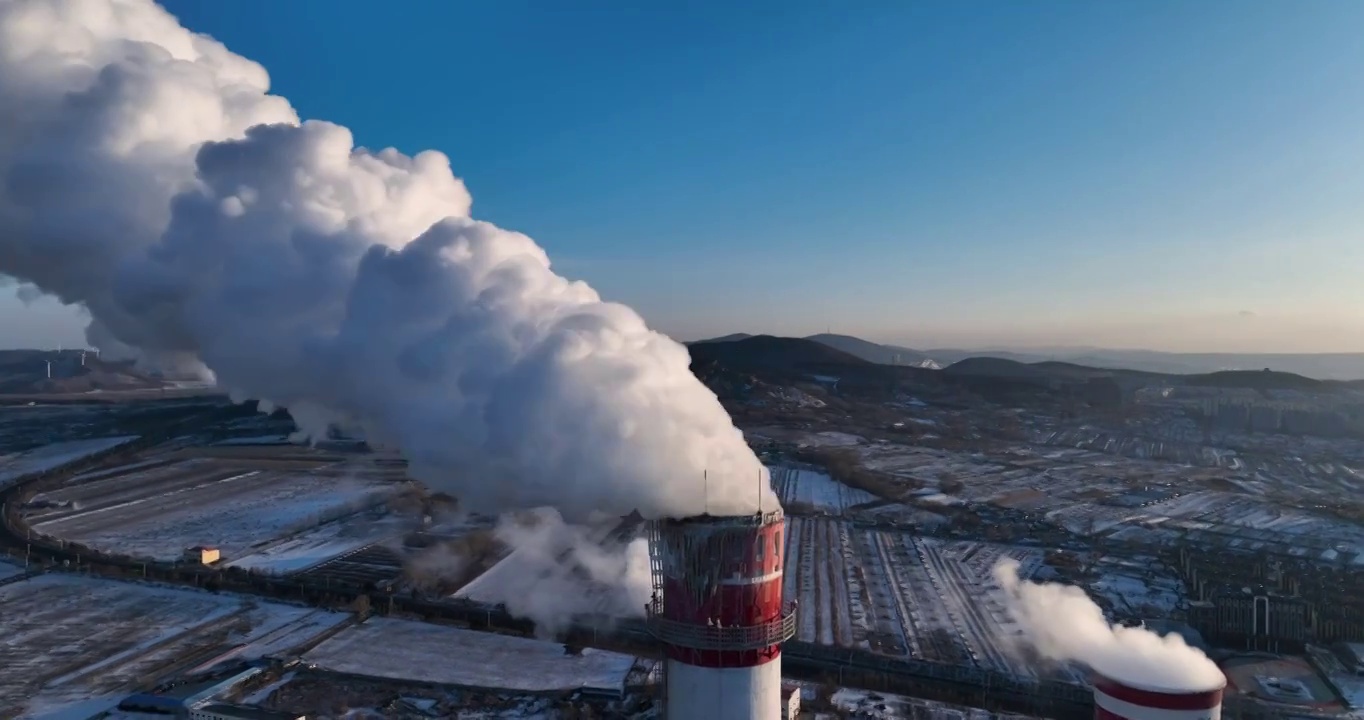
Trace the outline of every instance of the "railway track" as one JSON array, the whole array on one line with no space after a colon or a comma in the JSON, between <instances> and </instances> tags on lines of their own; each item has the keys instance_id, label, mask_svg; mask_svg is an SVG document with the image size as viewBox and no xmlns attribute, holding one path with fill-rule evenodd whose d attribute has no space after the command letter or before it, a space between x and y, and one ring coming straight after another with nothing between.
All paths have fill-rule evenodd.
<instances>
[{"instance_id":1,"label":"railway track","mask_svg":"<svg viewBox=\"0 0 1364 720\"><path fill-rule=\"evenodd\" d=\"M317 564L298 573L299 577L318 579L326 583L338 582L360 585L374 584L395 579L401 575L403 570L403 560L399 554L385 545L383 540L355 549Z\"/></svg>"},{"instance_id":2,"label":"railway track","mask_svg":"<svg viewBox=\"0 0 1364 720\"><path fill-rule=\"evenodd\" d=\"M886 533L871 533L872 542L890 591L891 608L898 626L898 634L902 642L901 655L923 660L923 651L914 632L916 626L913 613L906 605L906 594L900 591L905 585L900 575L901 566L894 561L886 547Z\"/></svg>"},{"instance_id":3,"label":"railway track","mask_svg":"<svg viewBox=\"0 0 1364 720\"><path fill-rule=\"evenodd\" d=\"M916 541L920 553L936 576L940 589L951 601L948 605L947 610L963 643L971 652L973 660L982 667L1004 671L1013 669L1009 659L998 649L988 636L988 628L994 624L992 618L985 617L975 599L966 596L962 587L978 584L975 580L965 577L959 564L946 561L938 549Z\"/></svg>"}]
</instances>

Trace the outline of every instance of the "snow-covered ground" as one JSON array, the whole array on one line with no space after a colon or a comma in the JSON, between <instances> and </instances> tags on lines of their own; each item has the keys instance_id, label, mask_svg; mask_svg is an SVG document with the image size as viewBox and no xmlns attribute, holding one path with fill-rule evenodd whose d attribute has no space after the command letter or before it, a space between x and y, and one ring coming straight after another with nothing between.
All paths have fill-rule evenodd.
<instances>
[{"instance_id":1,"label":"snow-covered ground","mask_svg":"<svg viewBox=\"0 0 1364 720\"><path fill-rule=\"evenodd\" d=\"M850 487L833 479L827 474L811 469L780 466L769 467L773 487L784 505L796 503L834 514L841 514L851 507L876 501L875 496L863 490Z\"/></svg>"},{"instance_id":2,"label":"snow-covered ground","mask_svg":"<svg viewBox=\"0 0 1364 720\"><path fill-rule=\"evenodd\" d=\"M276 691L290 682L295 678L296 673L291 671L284 674L276 680L258 689L242 699L243 704L256 705L264 703Z\"/></svg>"},{"instance_id":3,"label":"snow-covered ground","mask_svg":"<svg viewBox=\"0 0 1364 720\"><path fill-rule=\"evenodd\" d=\"M793 387L777 387L769 391L769 396L780 403L800 407L807 407L820 408L825 407L826 403L818 398Z\"/></svg>"},{"instance_id":4,"label":"snow-covered ground","mask_svg":"<svg viewBox=\"0 0 1364 720\"><path fill-rule=\"evenodd\" d=\"M22 574L24 569L21 563L6 557L0 557L0 581Z\"/></svg>"},{"instance_id":5,"label":"snow-covered ground","mask_svg":"<svg viewBox=\"0 0 1364 720\"><path fill-rule=\"evenodd\" d=\"M240 651L240 657L249 659L287 653L327 631L353 618L349 613L309 608L290 608L294 613L285 612L288 606L273 605L270 611L281 619L269 626L262 626Z\"/></svg>"},{"instance_id":6,"label":"snow-covered ground","mask_svg":"<svg viewBox=\"0 0 1364 720\"><path fill-rule=\"evenodd\" d=\"M586 649L579 656L567 655L562 644L388 618L372 618L363 624L340 632L304 655L304 660L324 670L369 677L519 692L551 692L588 688L623 692L625 680L636 660L632 656Z\"/></svg>"},{"instance_id":7,"label":"snow-covered ground","mask_svg":"<svg viewBox=\"0 0 1364 720\"><path fill-rule=\"evenodd\" d=\"M258 546L249 554L228 562L227 566L253 569L274 574L286 574L302 571L350 551L396 536L408 529L407 525L395 519L373 520L366 518L353 518L332 522L271 543Z\"/></svg>"},{"instance_id":8,"label":"snow-covered ground","mask_svg":"<svg viewBox=\"0 0 1364 720\"><path fill-rule=\"evenodd\" d=\"M84 718L111 707L145 681L145 674L162 671L182 658L221 647L219 657L252 657L287 645L294 646L319 632L347 617L343 614L273 603L259 603L250 598L63 574L49 574L0 588L0 707L33 718Z\"/></svg>"},{"instance_id":9,"label":"snow-covered ground","mask_svg":"<svg viewBox=\"0 0 1364 720\"><path fill-rule=\"evenodd\" d=\"M109 437L53 443L24 452L0 458L0 488L27 475L53 470L137 439L137 435Z\"/></svg>"},{"instance_id":10,"label":"snow-covered ground","mask_svg":"<svg viewBox=\"0 0 1364 720\"><path fill-rule=\"evenodd\" d=\"M290 444L290 440L288 435L280 434L228 438L212 444L218 446L251 445L283 445Z\"/></svg>"},{"instance_id":11,"label":"snow-covered ground","mask_svg":"<svg viewBox=\"0 0 1364 720\"><path fill-rule=\"evenodd\" d=\"M821 644L863 648L880 654L954 664L970 665L1031 677L1035 671L1011 652L1010 642L1017 629L1005 606L1004 597L992 574L995 564L1007 557L1021 562L1020 574L1029 578L1043 566L1043 553L1032 548L919 537L903 532L870 530L830 518L788 517L784 586L785 597L799 602L797 640Z\"/></svg>"},{"instance_id":12,"label":"snow-covered ground","mask_svg":"<svg viewBox=\"0 0 1364 720\"><path fill-rule=\"evenodd\" d=\"M22 720L88 720L105 712L116 712L115 707L127 695L124 693L114 693L85 698L68 698L45 696L33 698L23 708L22 714L15 716ZM109 717L127 718L127 720L143 720L147 717L130 714L119 714Z\"/></svg>"},{"instance_id":13,"label":"snow-covered ground","mask_svg":"<svg viewBox=\"0 0 1364 720\"><path fill-rule=\"evenodd\" d=\"M1108 600L1116 613L1126 616L1165 618L1180 607L1183 583L1176 577L1138 577L1133 574L1110 572L1102 575L1089 587L1091 594L1100 596Z\"/></svg>"},{"instance_id":14,"label":"snow-covered ground","mask_svg":"<svg viewBox=\"0 0 1364 720\"><path fill-rule=\"evenodd\" d=\"M104 467L80 473L69 478L62 482L61 486L70 486L126 474L141 469L164 464L168 461L165 456L152 456L147 459L132 463L111 467Z\"/></svg>"},{"instance_id":15,"label":"snow-covered ground","mask_svg":"<svg viewBox=\"0 0 1364 720\"><path fill-rule=\"evenodd\" d=\"M804 446L827 447L852 447L866 443L866 439L860 436L836 431L827 431L823 432L805 434L800 444Z\"/></svg>"},{"instance_id":16,"label":"snow-covered ground","mask_svg":"<svg viewBox=\"0 0 1364 720\"><path fill-rule=\"evenodd\" d=\"M1364 678L1347 674L1332 674L1329 678L1331 682L1340 693L1347 706L1358 716L1364 716Z\"/></svg>"},{"instance_id":17,"label":"snow-covered ground","mask_svg":"<svg viewBox=\"0 0 1364 720\"><path fill-rule=\"evenodd\" d=\"M179 475L132 486L112 501L80 500L78 509L33 522L35 531L114 553L160 559L177 559L185 548L201 544L219 547L226 561L253 553L254 548L345 513L380 502L392 489L393 485L356 478L341 480L288 471L246 471L225 473L211 462L202 462L193 469L169 470ZM111 479L100 484L123 481Z\"/></svg>"},{"instance_id":18,"label":"snow-covered ground","mask_svg":"<svg viewBox=\"0 0 1364 720\"><path fill-rule=\"evenodd\" d=\"M1029 716L994 713L986 710L953 705L899 695L846 688L840 688L831 697L831 704L841 712L856 717L871 720L1023 720Z\"/></svg>"}]
</instances>

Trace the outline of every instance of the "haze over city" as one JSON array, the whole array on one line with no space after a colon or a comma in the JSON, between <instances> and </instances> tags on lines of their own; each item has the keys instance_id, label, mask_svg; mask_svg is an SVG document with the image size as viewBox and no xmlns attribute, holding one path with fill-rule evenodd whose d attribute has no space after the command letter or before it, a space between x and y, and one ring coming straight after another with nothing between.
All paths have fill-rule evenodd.
<instances>
[{"instance_id":1,"label":"haze over city","mask_svg":"<svg viewBox=\"0 0 1364 720\"><path fill-rule=\"evenodd\" d=\"M351 128L360 146L443 150L476 199L473 215L528 234L545 246L559 271L637 309L651 325L682 341L741 331L796 336L829 330L915 347L1088 346L1212 352L1364 351L1364 250L1360 246L1364 103L1349 89L1364 68L1364 47L1355 40L1364 7L1356 3L1164 2L1115 4L1045 3L989 8L977 3L819 3L747 4L744 9L657 5L625 12L605 1L572 12L535 10L532 3L410 4L378 12L333 12L334 3L249 1L237 3L169 2L169 11L269 69L273 92L289 97L303 118L324 118ZM13 347L83 344L83 318L44 299L27 306L5 289L0 304L0 344Z\"/></svg>"}]
</instances>

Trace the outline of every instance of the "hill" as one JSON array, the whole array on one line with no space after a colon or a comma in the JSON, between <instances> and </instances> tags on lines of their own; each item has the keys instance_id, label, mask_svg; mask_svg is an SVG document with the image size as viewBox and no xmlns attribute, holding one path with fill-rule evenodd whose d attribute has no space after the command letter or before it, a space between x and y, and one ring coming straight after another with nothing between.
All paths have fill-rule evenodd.
<instances>
[{"instance_id":1,"label":"hill","mask_svg":"<svg viewBox=\"0 0 1364 720\"><path fill-rule=\"evenodd\" d=\"M944 374L960 378L991 379L1016 382L1020 381L1059 386L1069 383L1112 380L1127 388L1155 382L1174 387L1180 386L1254 390L1258 391L1285 390L1313 393L1325 393L1364 388L1364 383L1317 380L1296 374L1269 370L1243 371L1225 371L1197 374L1156 373L1124 369L1099 368L1055 361L1024 363L1015 360L990 357L972 357L956 362L943 370Z\"/></svg>"},{"instance_id":2,"label":"hill","mask_svg":"<svg viewBox=\"0 0 1364 720\"><path fill-rule=\"evenodd\" d=\"M1279 354L1273 353L1177 353L1141 350L1120 350L1058 347L1023 350L997 349L984 350L934 349L923 351L942 365L949 365L968 358L985 356L1012 360L1027 364L1056 361L1099 369L1123 370L1174 375L1200 375L1228 371L1260 371L1266 369L1323 380L1364 380L1364 353Z\"/></svg>"},{"instance_id":3,"label":"hill","mask_svg":"<svg viewBox=\"0 0 1364 720\"><path fill-rule=\"evenodd\" d=\"M939 364L926 354L921 351L900 346L880 344L852 336L826 333L806 337L804 338L837 349L873 363L895 365L903 365L933 369L940 369Z\"/></svg>"},{"instance_id":4,"label":"hill","mask_svg":"<svg viewBox=\"0 0 1364 720\"><path fill-rule=\"evenodd\" d=\"M1351 383L1337 383L1313 379L1298 374L1265 370L1257 371L1227 371L1205 374L1184 376L1180 378L1186 385L1206 387L1241 388L1264 391L1269 390L1290 390L1302 392L1327 392L1343 387L1349 387Z\"/></svg>"},{"instance_id":5,"label":"hill","mask_svg":"<svg viewBox=\"0 0 1364 720\"><path fill-rule=\"evenodd\" d=\"M965 377L991 377L1007 379L1045 380L1051 374L1061 375L1059 372L1049 372L1048 368L1009 359L986 356L965 358L948 366L942 370L943 374Z\"/></svg>"},{"instance_id":6,"label":"hill","mask_svg":"<svg viewBox=\"0 0 1364 720\"><path fill-rule=\"evenodd\" d=\"M693 345L711 343L718 343L731 342L748 339L755 336L747 333L733 333L728 335L712 338L694 341L686 344Z\"/></svg>"},{"instance_id":7,"label":"hill","mask_svg":"<svg viewBox=\"0 0 1364 720\"><path fill-rule=\"evenodd\" d=\"M1021 399L1039 392L1119 392L1126 395L1152 382L1173 386L1236 388L1258 390L1295 390L1305 392L1336 392L1364 385L1316 380L1297 374L1266 370L1199 373L1165 373L1134 369L1091 366L1078 363L1049 360L1031 362L989 355L965 357L940 370L905 365L895 366L866 358L884 358L896 346L884 346L849 336L823 335L800 338L736 335L736 340L713 339L689 344L694 372L711 381L723 376L740 385L761 381L784 384L821 378L836 379L841 390L878 393L909 384L964 388L988 397ZM857 353L830 346L834 342Z\"/></svg>"},{"instance_id":8,"label":"hill","mask_svg":"<svg viewBox=\"0 0 1364 720\"><path fill-rule=\"evenodd\" d=\"M693 343L688 346L694 363L717 362L732 370L746 372L813 373L869 365L867 361L853 355L807 339L758 335L735 340L710 340Z\"/></svg>"}]
</instances>

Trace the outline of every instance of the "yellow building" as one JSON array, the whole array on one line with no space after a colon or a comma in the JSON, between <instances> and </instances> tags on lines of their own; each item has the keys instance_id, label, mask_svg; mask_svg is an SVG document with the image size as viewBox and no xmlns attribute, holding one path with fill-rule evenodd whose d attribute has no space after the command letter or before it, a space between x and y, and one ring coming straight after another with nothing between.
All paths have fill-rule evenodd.
<instances>
[{"instance_id":1,"label":"yellow building","mask_svg":"<svg viewBox=\"0 0 1364 720\"><path fill-rule=\"evenodd\" d=\"M184 560L205 565L210 565L216 562L220 559L220 551L216 548L205 546L195 546L184 550Z\"/></svg>"}]
</instances>

